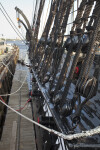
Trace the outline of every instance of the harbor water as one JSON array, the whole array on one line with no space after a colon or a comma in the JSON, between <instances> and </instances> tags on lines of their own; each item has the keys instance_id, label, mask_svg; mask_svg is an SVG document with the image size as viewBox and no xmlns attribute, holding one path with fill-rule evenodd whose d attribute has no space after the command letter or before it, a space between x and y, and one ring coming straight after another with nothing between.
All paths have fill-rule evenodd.
<instances>
[{"instance_id":1,"label":"harbor water","mask_svg":"<svg viewBox=\"0 0 100 150\"><path fill-rule=\"evenodd\" d=\"M26 65L29 65L28 53L28 49L29 47L26 43L25 45L25 41L17 40L10 40L12 41L7 41L6 40L7 44L11 44L14 45L14 44L18 46L19 48L19 59L17 60L25 62L24 63L24 65L20 64L22 63L17 63L16 68L16 70L20 70L28 72L27 73L27 81L29 90L31 90L31 79L30 75L31 77L30 70Z\"/></svg>"}]
</instances>

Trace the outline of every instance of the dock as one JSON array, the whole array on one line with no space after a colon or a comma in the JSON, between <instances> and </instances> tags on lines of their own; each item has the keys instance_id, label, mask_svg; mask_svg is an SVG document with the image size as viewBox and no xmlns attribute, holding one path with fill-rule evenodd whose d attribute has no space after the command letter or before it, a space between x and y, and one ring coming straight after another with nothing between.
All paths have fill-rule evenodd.
<instances>
[{"instance_id":1,"label":"dock","mask_svg":"<svg viewBox=\"0 0 100 150\"><path fill-rule=\"evenodd\" d=\"M9 46L7 47L7 51L3 50L2 49L6 46L1 47L3 46L0 46L0 51L2 51L2 53L0 53L0 95L5 95L9 93L10 93L12 84L13 75L15 72L16 64L18 59L19 53L19 48L15 45L11 46ZM0 102L0 137L1 139L2 130L6 114L6 107L2 104ZM4 101L7 103L8 103L8 100L9 96L3 96Z\"/></svg>"},{"instance_id":2,"label":"dock","mask_svg":"<svg viewBox=\"0 0 100 150\"><path fill-rule=\"evenodd\" d=\"M35 140L34 135L33 124L19 116L15 113L13 112L9 109L7 109L7 113L5 123L3 129L2 135L0 143L0 150L35 150ZM10 98L9 96L9 106L10 106L16 110L18 110L19 108L19 112L32 119L32 113L30 101L27 105L23 110L20 110L20 106L20 104L22 108L29 98L28 87L27 82L25 79L26 73L28 72L19 70L16 69L15 74L13 80L11 93L13 93L17 90L18 90L20 86L21 86L23 81L25 80L25 82L22 88L14 94L11 94ZM21 82L17 81L20 80Z\"/></svg>"}]
</instances>

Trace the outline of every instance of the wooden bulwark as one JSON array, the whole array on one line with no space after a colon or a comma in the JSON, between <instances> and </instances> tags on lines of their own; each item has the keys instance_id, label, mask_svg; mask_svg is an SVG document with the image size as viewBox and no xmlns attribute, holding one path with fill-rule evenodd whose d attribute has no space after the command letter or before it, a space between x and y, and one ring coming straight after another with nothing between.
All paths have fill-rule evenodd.
<instances>
[{"instance_id":1,"label":"wooden bulwark","mask_svg":"<svg viewBox=\"0 0 100 150\"><path fill-rule=\"evenodd\" d=\"M16 65L18 58L19 52L19 48L15 45L12 47L11 48L7 53L4 53L0 55L0 95L2 95L10 93L11 88L12 84L13 75L11 74L14 74ZM3 127L4 119L5 121L6 110L5 106L0 103L0 139L1 137ZM4 101L7 102L8 102L8 100L9 96L3 96Z\"/></svg>"}]
</instances>

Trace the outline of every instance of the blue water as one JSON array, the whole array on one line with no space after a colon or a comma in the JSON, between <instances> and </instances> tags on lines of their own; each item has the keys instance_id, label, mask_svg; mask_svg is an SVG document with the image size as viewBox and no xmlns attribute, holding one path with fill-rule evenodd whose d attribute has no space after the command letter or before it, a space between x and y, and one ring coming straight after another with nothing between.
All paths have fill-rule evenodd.
<instances>
[{"instance_id":1,"label":"blue water","mask_svg":"<svg viewBox=\"0 0 100 150\"><path fill-rule=\"evenodd\" d=\"M17 40L15 41L7 41L7 43L16 44L19 48L19 57L22 57L24 59L28 51L28 45L26 45L23 41L19 41Z\"/></svg>"},{"instance_id":2,"label":"blue water","mask_svg":"<svg viewBox=\"0 0 100 150\"><path fill-rule=\"evenodd\" d=\"M29 64L28 56L28 52L29 46L27 45L22 41L17 40L15 41L5 41L8 43L13 44L11 45L16 44L19 48L19 59L25 60L23 61L27 64ZM31 85L31 76L29 68L24 65L22 65L18 63L17 62L16 69L17 71L19 69L27 71L27 81L29 90L31 90L32 86Z\"/></svg>"}]
</instances>

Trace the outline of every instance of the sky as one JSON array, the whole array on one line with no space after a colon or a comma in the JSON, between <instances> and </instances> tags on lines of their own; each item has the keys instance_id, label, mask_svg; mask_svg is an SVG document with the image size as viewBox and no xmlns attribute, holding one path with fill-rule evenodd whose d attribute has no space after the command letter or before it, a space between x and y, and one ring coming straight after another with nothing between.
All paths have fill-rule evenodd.
<instances>
[{"instance_id":1,"label":"sky","mask_svg":"<svg viewBox=\"0 0 100 150\"><path fill-rule=\"evenodd\" d=\"M32 16L34 15L32 15L35 8L35 4L37 0L4 0L0 0L0 2L3 6L13 21L16 26L18 27L18 25L16 17L16 13L15 8L16 6L22 10L28 19L31 25L32 23ZM9 24L3 15L0 9L0 38L2 37L2 33L4 38L19 38L18 36ZM40 29L39 36L41 36L46 23L46 19L47 20L50 8L51 0L46 0L45 2L45 6L43 10L43 15L42 13L41 20ZM18 28L24 37L25 37L25 33L26 33L24 28L22 25L20 30L19 28ZM72 22L73 17L72 13L69 18L69 21L67 22ZM67 35L69 33L71 26L67 26L69 27L69 30L66 31L68 32ZM76 1L75 4L74 9L76 9L77 3L76 5ZM1 4L0 7L1 9ZM22 19L21 17L20 19ZM41 0L38 0L39 1ZM74 16L75 18L75 15Z\"/></svg>"},{"instance_id":2,"label":"sky","mask_svg":"<svg viewBox=\"0 0 100 150\"><path fill-rule=\"evenodd\" d=\"M0 2L3 6L13 21L18 28L18 25L16 17L16 13L15 8L17 6L19 8L24 12L28 19L31 24L32 22L32 13L34 6L33 4L35 4L35 0L0 0ZM0 10L0 37L1 39L3 33L3 37L6 38L18 38L18 35L14 32L12 28L7 21ZM21 30L20 28L20 32L25 35L24 27L23 26ZM0 7L1 9L1 5Z\"/></svg>"},{"instance_id":3,"label":"sky","mask_svg":"<svg viewBox=\"0 0 100 150\"><path fill-rule=\"evenodd\" d=\"M16 13L15 8L16 6L22 10L28 19L31 25L32 25L33 20L32 22L32 20L34 13L33 13L35 9L35 5L37 0L0 0L0 2L3 6L13 21L17 28L18 26L18 25L16 17ZM18 36L9 24L2 13L0 9L0 38L11 38L9 39L13 38L16 39L14 38L19 38ZM44 28L44 24L45 24L49 13L49 9L47 8L50 8L51 0L46 0L45 3L45 5L42 16L41 17L40 33L39 35L41 36L42 34L42 32ZM21 26L21 29L18 28L21 33L25 38L26 32L23 26ZM0 4L0 8L2 8L1 6ZM20 19L22 20L21 16ZM40 0L38 0L39 3ZM3 33L3 37L2 35Z\"/></svg>"}]
</instances>

